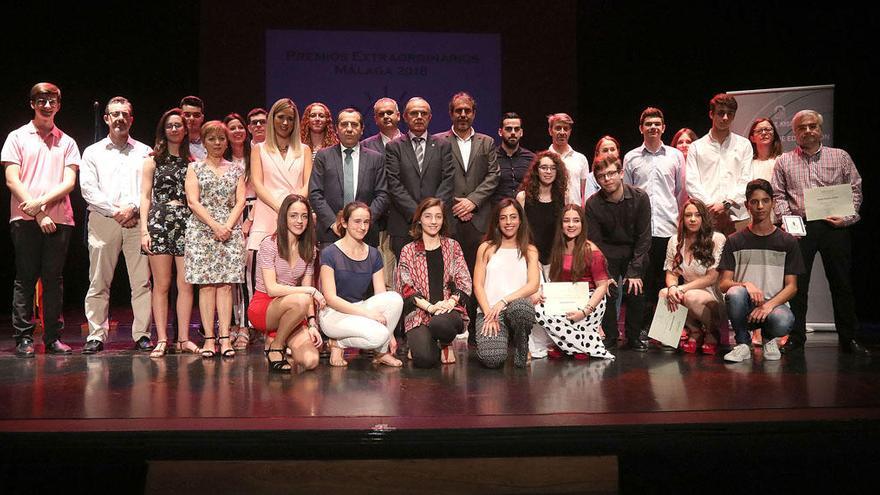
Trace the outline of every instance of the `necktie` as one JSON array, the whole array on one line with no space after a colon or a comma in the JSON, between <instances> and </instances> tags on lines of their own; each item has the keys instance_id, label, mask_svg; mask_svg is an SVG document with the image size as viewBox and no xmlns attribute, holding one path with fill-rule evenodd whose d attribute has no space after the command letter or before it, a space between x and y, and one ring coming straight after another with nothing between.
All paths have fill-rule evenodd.
<instances>
[{"instance_id":1,"label":"necktie","mask_svg":"<svg viewBox=\"0 0 880 495\"><path fill-rule=\"evenodd\" d=\"M415 137L414 140L416 144L415 151L420 173L422 172L422 169L424 157L424 138L420 137Z\"/></svg>"},{"instance_id":2,"label":"necktie","mask_svg":"<svg viewBox=\"0 0 880 495\"><path fill-rule=\"evenodd\" d=\"M352 156L353 150L352 148L347 148L343 150L345 155L344 160L344 189L343 193L344 199L344 203L347 204L353 201L355 196L354 183L354 168Z\"/></svg>"}]
</instances>

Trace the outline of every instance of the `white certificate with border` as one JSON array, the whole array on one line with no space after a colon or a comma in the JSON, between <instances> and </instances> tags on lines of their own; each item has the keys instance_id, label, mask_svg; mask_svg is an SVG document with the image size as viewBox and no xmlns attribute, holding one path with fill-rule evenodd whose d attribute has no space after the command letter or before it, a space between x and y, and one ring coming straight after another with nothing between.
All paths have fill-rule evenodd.
<instances>
[{"instance_id":1,"label":"white certificate with border","mask_svg":"<svg viewBox=\"0 0 880 495\"><path fill-rule=\"evenodd\" d=\"M544 307L547 315L564 315L571 311L578 311L585 307L589 300L590 294L589 282L579 282L575 283L567 282L552 282L543 284L542 288L545 299Z\"/></svg>"},{"instance_id":2,"label":"white certificate with border","mask_svg":"<svg viewBox=\"0 0 880 495\"><path fill-rule=\"evenodd\" d=\"M828 186L809 189L804 189L804 205L806 212L806 217L807 221L819 220L832 216L841 217L851 216L856 214L853 201L852 187L851 184L842 184L840 185Z\"/></svg>"},{"instance_id":3,"label":"white certificate with border","mask_svg":"<svg viewBox=\"0 0 880 495\"><path fill-rule=\"evenodd\" d=\"M684 327L688 311L684 305L679 304L675 312L669 311L666 298L660 297L658 301L648 335L649 337L658 341L665 345L677 348L679 344Z\"/></svg>"}]
</instances>

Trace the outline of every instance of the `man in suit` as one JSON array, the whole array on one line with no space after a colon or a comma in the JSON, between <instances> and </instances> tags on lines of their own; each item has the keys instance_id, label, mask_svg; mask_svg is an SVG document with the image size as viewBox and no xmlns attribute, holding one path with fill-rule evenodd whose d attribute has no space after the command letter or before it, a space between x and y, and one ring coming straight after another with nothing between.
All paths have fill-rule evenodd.
<instances>
[{"instance_id":1,"label":"man in suit","mask_svg":"<svg viewBox=\"0 0 880 495\"><path fill-rule=\"evenodd\" d=\"M428 132L428 126L432 117L431 108L427 101L420 97L413 97L406 103L404 115L409 131L386 145L385 154L385 167L391 206L388 212L388 230L391 236L392 249L398 258L404 245L412 241L409 232L412 219L419 202L426 197L438 197L448 204L452 200L453 183L455 174L451 149L448 141L431 136Z\"/></svg>"},{"instance_id":2,"label":"man in suit","mask_svg":"<svg viewBox=\"0 0 880 495\"><path fill-rule=\"evenodd\" d=\"M487 228L492 208L491 198L498 184L500 174L494 139L473 129L476 107L475 99L466 92L459 92L452 96L449 105L449 111L452 124L451 130L436 135L435 137L449 142L454 160L454 173L453 200L447 209L451 214L448 220L451 236L460 243L470 272L474 271L477 250ZM475 297L467 309L472 321L475 321Z\"/></svg>"},{"instance_id":3,"label":"man in suit","mask_svg":"<svg viewBox=\"0 0 880 495\"><path fill-rule=\"evenodd\" d=\"M361 144L364 147L372 149L380 153L384 154L387 143L401 135L398 125L400 120L400 114L397 102L391 98L383 97L376 101L374 105L374 119L379 132L363 140Z\"/></svg>"},{"instance_id":4,"label":"man in suit","mask_svg":"<svg viewBox=\"0 0 880 495\"><path fill-rule=\"evenodd\" d=\"M389 203L383 159L381 154L358 144L363 132L363 116L354 108L347 108L339 112L337 119L337 134L340 141L338 145L322 149L316 154L309 182L310 200L317 216L317 233L319 242L322 246L334 242L340 238L334 228L337 213L348 203L355 200L361 201L369 205L372 217L370 229L364 241L374 247L378 245L378 228L376 224L385 213Z\"/></svg>"}]
</instances>

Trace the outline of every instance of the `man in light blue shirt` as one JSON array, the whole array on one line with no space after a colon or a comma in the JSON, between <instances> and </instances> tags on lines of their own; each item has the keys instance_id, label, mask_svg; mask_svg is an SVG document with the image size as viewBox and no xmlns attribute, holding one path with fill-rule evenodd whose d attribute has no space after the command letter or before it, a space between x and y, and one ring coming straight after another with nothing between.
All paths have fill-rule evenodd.
<instances>
[{"instance_id":1,"label":"man in light blue shirt","mask_svg":"<svg viewBox=\"0 0 880 495\"><path fill-rule=\"evenodd\" d=\"M663 144L662 137L666 127L662 110L648 106L641 114L639 128L644 140L642 145L626 153L624 160L624 182L642 189L649 194L651 205L651 220L652 242L645 278L645 291L649 308L656 302L660 288L665 287L663 269L669 238L676 233L679 213L679 198L684 186L684 176L685 162L683 154L675 148ZM650 324L650 320L653 316L653 311L646 311L646 327Z\"/></svg>"}]
</instances>

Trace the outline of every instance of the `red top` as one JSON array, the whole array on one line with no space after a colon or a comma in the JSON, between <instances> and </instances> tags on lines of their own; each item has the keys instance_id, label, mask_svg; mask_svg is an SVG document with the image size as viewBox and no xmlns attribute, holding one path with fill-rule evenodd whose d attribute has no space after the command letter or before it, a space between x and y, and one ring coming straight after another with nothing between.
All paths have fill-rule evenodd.
<instances>
[{"instance_id":1,"label":"red top","mask_svg":"<svg viewBox=\"0 0 880 495\"><path fill-rule=\"evenodd\" d=\"M592 250L591 262L578 282L589 282L591 290L596 288L596 281L606 280L610 278L607 272L606 261L601 251L597 249ZM571 282L572 254L564 254L562 270L560 274L559 281L566 282Z\"/></svg>"}]
</instances>

